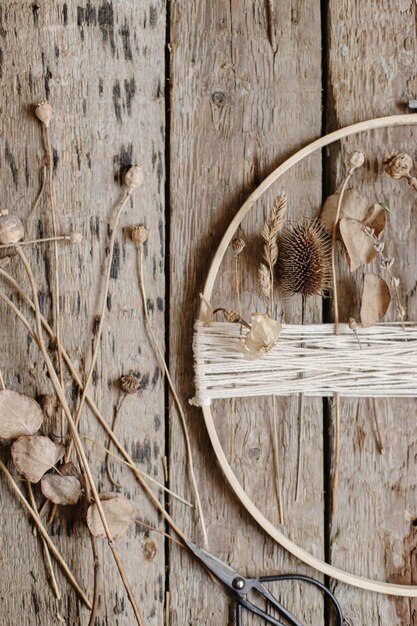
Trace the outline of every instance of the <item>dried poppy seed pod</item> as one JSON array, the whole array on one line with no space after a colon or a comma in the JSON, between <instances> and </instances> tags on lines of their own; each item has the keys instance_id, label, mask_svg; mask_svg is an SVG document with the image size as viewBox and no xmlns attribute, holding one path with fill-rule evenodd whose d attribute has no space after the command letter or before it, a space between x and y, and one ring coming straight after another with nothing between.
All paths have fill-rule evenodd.
<instances>
[{"instance_id":1,"label":"dried poppy seed pod","mask_svg":"<svg viewBox=\"0 0 417 626\"><path fill-rule=\"evenodd\" d=\"M240 255L244 249L246 245L246 240L242 237L235 237L232 242L232 246L233 254L236 256Z\"/></svg>"},{"instance_id":2,"label":"dried poppy seed pod","mask_svg":"<svg viewBox=\"0 0 417 626\"><path fill-rule=\"evenodd\" d=\"M352 331L356 331L357 329L357 323L355 319L356 318L350 317L349 320L349 327Z\"/></svg>"},{"instance_id":3,"label":"dried poppy seed pod","mask_svg":"<svg viewBox=\"0 0 417 626\"><path fill-rule=\"evenodd\" d=\"M143 167L140 165L132 165L125 175L124 182L127 187L131 189L134 189L139 187L143 184L144 180L144 176Z\"/></svg>"},{"instance_id":4,"label":"dried poppy seed pod","mask_svg":"<svg viewBox=\"0 0 417 626\"><path fill-rule=\"evenodd\" d=\"M82 242L83 240L83 236L81 233L77 232L72 232L69 237L70 242L73 244L78 244Z\"/></svg>"},{"instance_id":5,"label":"dried poppy seed pod","mask_svg":"<svg viewBox=\"0 0 417 626\"><path fill-rule=\"evenodd\" d=\"M138 245L140 245L144 243L148 238L148 234L144 224L138 224L134 226L133 226L131 230L131 238L134 243Z\"/></svg>"},{"instance_id":6,"label":"dried poppy seed pod","mask_svg":"<svg viewBox=\"0 0 417 626\"><path fill-rule=\"evenodd\" d=\"M138 377L132 374L121 375L120 382L120 386L123 392L127 394L132 394L138 391L140 383Z\"/></svg>"},{"instance_id":7,"label":"dried poppy seed pod","mask_svg":"<svg viewBox=\"0 0 417 626\"><path fill-rule=\"evenodd\" d=\"M398 180L404 177L408 178L410 174L413 164L412 158L407 154L403 153L394 152L385 158L383 162L384 168L387 174L393 178Z\"/></svg>"},{"instance_id":8,"label":"dried poppy seed pod","mask_svg":"<svg viewBox=\"0 0 417 626\"><path fill-rule=\"evenodd\" d=\"M0 217L0 244L6 245L11 244L15 244L19 242L23 238L25 233L23 224L21 220L17 216L9 215L7 211L3 211Z\"/></svg>"},{"instance_id":9,"label":"dried poppy seed pod","mask_svg":"<svg viewBox=\"0 0 417 626\"><path fill-rule=\"evenodd\" d=\"M360 167L364 164L365 158L365 156L363 152L359 150L356 150L351 153L350 153L348 158L348 162L352 170L356 169Z\"/></svg>"},{"instance_id":10,"label":"dried poppy seed pod","mask_svg":"<svg viewBox=\"0 0 417 626\"><path fill-rule=\"evenodd\" d=\"M52 120L54 115L53 108L47 100L42 100L36 105L35 110L35 114L38 119L48 128L51 120Z\"/></svg>"}]
</instances>

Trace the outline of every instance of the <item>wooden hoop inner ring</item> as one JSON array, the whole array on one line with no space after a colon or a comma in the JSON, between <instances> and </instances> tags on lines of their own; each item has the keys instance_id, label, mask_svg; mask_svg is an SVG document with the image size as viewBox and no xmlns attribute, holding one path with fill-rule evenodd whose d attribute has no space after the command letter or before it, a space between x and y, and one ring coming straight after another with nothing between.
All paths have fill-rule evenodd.
<instances>
[{"instance_id":1,"label":"wooden hoop inner ring","mask_svg":"<svg viewBox=\"0 0 417 626\"><path fill-rule=\"evenodd\" d=\"M269 521L248 496L235 475L225 455L216 430L210 406L203 406L202 410L207 430L218 461L235 494L249 513L267 533L285 549L306 564L325 575L356 587L384 594L407 597L417 597L417 586L400 585L375 581L348 573L325 562L310 554L289 539ZM346 137L366 131L375 129L409 125L417 125L417 114L404 114L372 119L342 128L314 141L294 154L270 174L247 199L235 216L228 227L221 241L211 264L207 277L204 289L204 297L208 302L211 298L214 284L225 253L238 227L256 202L265 192L275 182L287 171L306 157L328 145ZM200 313L204 314L206 306L203 302Z\"/></svg>"}]
</instances>

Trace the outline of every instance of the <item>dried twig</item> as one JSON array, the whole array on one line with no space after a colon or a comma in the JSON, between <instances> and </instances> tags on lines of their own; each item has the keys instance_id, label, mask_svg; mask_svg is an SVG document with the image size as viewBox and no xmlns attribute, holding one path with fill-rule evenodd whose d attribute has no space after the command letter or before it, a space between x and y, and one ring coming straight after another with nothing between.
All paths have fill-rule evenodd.
<instances>
[{"instance_id":1,"label":"dried twig","mask_svg":"<svg viewBox=\"0 0 417 626\"><path fill-rule=\"evenodd\" d=\"M194 466L191 445L185 413L178 395L163 354L153 330L149 314L143 272L143 242L135 242L137 250L138 274L145 324L150 340L163 368L178 411L183 429L185 439L190 476L193 487L203 535L204 543L206 547L208 544L208 537L198 488L194 470Z\"/></svg>"}]
</instances>

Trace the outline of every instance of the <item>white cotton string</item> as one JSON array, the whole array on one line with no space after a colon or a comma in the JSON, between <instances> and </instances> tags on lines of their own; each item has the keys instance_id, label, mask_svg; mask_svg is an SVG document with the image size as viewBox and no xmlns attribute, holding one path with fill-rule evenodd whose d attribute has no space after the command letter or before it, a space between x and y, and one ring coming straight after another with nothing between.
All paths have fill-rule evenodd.
<instances>
[{"instance_id":1,"label":"white cotton string","mask_svg":"<svg viewBox=\"0 0 417 626\"><path fill-rule=\"evenodd\" d=\"M344 397L417 397L417 324L409 323L402 327L399 323L381 324L365 329L358 326L357 331L361 346L352 330L345 324L339 324L340 334L334 335L334 324L304 325L284 325L277 344L270 352L255 360L247 360L238 349L240 338L240 326L236 324L215 322L207 327L199 320L195 325L194 343L196 397L191 402L199 406L208 405L215 399L273 395L286 396L302 393L306 396L331 396L337 392Z\"/></svg>"}]
</instances>

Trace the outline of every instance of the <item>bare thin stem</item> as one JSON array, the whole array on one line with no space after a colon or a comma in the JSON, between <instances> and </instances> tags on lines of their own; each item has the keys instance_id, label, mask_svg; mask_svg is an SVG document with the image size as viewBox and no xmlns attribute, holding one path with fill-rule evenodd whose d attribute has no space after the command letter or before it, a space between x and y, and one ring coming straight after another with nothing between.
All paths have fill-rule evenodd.
<instances>
[{"instance_id":1,"label":"bare thin stem","mask_svg":"<svg viewBox=\"0 0 417 626\"><path fill-rule=\"evenodd\" d=\"M208 546L208 537L198 487L194 471L194 467L190 440L187 423L184 411L168 368L163 354L153 331L149 315L145 287L143 273L143 248L141 244L138 247L139 285L142 298L143 311L145 319L145 324L154 349L158 357L163 368L181 420L185 439L190 476L194 490L205 546Z\"/></svg>"},{"instance_id":2,"label":"bare thin stem","mask_svg":"<svg viewBox=\"0 0 417 626\"><path fill-rule=\"evenodd\" d=\"M89 619L88 626L95 626L96 618L100 597L101 573L101 565L97 545L97 539L91 532L89 533L93 556L93 571L94 575L93 586L93 600Z\"/></svg>"},{"instance_id":3,"label":"bare thin stem","mask_svg":"<svg viewBox=\"0 0 417 626\"><path fill-rule=\"evenodd\" d=\"M121 488L121 486L113 477L110 466L110 461L109 463L110 456L116 456L110 454L111 441L109 438L107 445L105 457L105 461L106 471L109 481L117 488ZM115 432L116 422L117 424L117 419L121 410L123 403L127 396L126 392L121 398L117 406L114 411L113 416L111 427L113 432Z\"/></svg>"},{"instance_id":4,"label":"bare thin stem","mask_svg":"<svg viewBox=\"0 0 417 626\"><path fill-rule=\"evenodd\" d=\"M41 185L38 194L32 207L31 212L35 212L37 210L45 188L46 178L46 166L44 165L41 170L42 174Z\"/></svg>"},{"instance_id":5,"label":"bare thin stem","mask_svg":"<svg viewBox=\"0 0 417 626\"><path fill-rule=\"evenodd\" d=\"M61 599L61 595L51 560L49 549L45 540L42 536L41 539L42 545L45 562L45 566L47 570L47 574L51 587L56 598L59 600ZM31 481L27 481L27 485L29 497L29 501L32 507L36 512L39 516L39 513L33 492L32 486L30 482Z\"/></svg>"},{"instance_id":6,"label":"bare thin stem","mask_svg":"<svg viewBox=\"0 0 417 626\"><path fill-rule=\"evenodd\" d=\"M185 548L184 544L176 540L170 535L169 534L146 523L141 520L137 519L134 519L135 523L155 532L165 537L182 548L183 549Z\"/></svg>"},{"instance_id":7,"label":"bare thin stem","mask_svg":"<svg viewBox=\"0 0 417 626\"><path fill-rule=\"evenodd\" d=\"M48 182L48 195L50 204L51 214L54 249L54 299L55 321L55 330L59 380L64 393L63 365L62 360L61 332L60 309L60 289L59 266L59 257L57 235L56 206L53 179L53 165L52 150L49 126L43 126L47 156ZM63 408L61 406L61 443L63 443L65 435L65 416Z\"/></svg>"},{"instance_id":8,"label":"bare thin stem","mask_svg":"<svg viewBox=\"0 0 417 626\"><path fill-rule=\"evenodd\" d=\"M273 454L275 469L275 482L278 504L278 509L280 524L284 524L284 517L282 496L281 477L280 467L279 450L279 441L277 423L276 396L272 396L273 409L272 416L273 438Z\"/></svg>"},{"instance_id":9,"label":"bare thin stem","mask_svg":"<svg viewBox=\"0 0 417 626\"><path fill-rule=\"evenodd\" d=\"M71 584L87 607L91 609L91 604L63 558L54 544L43 526L40 518L38 514L29 503L19 488L16 482L0 458L0 469L4 474L7 479L12 490L16 495L25 509L27 510L37 527L40 534L46 542L51 553L64 572Z\"/></svg>"},{"instance_id":10,"label":"bare thin stem","mask_svg":"<svg viewBox=\"0 0 417 626\"><path fill-rule=\"evenodd\" d=\"M54 237L56 236L21 241L17 243L3 244L0 245L0 249L9 248L15 248L19 246L23 246L32 245L40 243L54 242L63 241L71 241L71 237L68 235L63 235Z\"/></svg>"},{"instance_id":11,"label":"bare thin stem","mask_svg":"<svg viewBox=\"0 0 417 626\"><path fill-rule=\"evenodd\" d=\"M121 202L119 203L113 223L113 228L110 240L109 248L108 261L101 308L100 319L96 335L95 344L90 366L86 378L77 412L74 421L75 425L78 426L84 405L98 355L107 307L107 302L115 242L119 220L122 212L125 206L129 200L132 194L132 189L128 189L125 194ZM65 458L69 460L72 448L72 441L71 441Z\"/></svg>"},{"instance_id":12,"label":"bare thin stem","mask_svg":"<svg viewBox=\"0 0 417 626\"><path fill-rule=\"evenodd\" d=\"M107 455L112 457L121 463L131 468L140 473L148 480L156 485L174 498L191 508L195 506L171 490L161 483L156 480L151 476L142 470L136 465L128 462L115 454L98 441L91 437L85 434L81 433L81 436L85 439L91 442L105 450Z\"/></svg>"},{"instance_id":13,"label":"bare thin stem","mask_svg":"<svg viewBox=\"0 0 417 626\"><path fill-rule=\"evenodd\" d=\"M302 392L298 396L298 436L297 459L296 484L295 489L295 502L298 502L300 482L301 484L303 453L303 429L304 407L304 396ZM305 322L306 304L306 298L303 294L302 299L302 306L301 323L303 326ZM305 347L303 343L301 347ZM303 374L301 374L301 378L303 378Z\"/></svg>"},{"instance_id":14,"label":"bare thin stem","mask_svg":"<svg viewBox=\"0 0 417 626\"><path fill-rule=\"evenodd\" d=\"M143 622L129 583L117 549L113 541L112 535L107 521L91 471L78 431L72 416L58 378L49 356L44 343L41 317L36 286L32 270L22 249L18 247L17 252L21 259L29 279L31 285L39 343L40 348L52 383L59 400L65 412L69 429L73 439L96 505L100 516L107 539L108 544L115 560L118 570L134 612L136 620L139 626L143 626Z\"/></svg>"},{"instance_id":15,"label":"bare thin stem","mask_svg":"<svg viewBox=\"0 0 417 626\"><path fill-rule=\"evenodd\" d=\"M145 481L130 455L112 431L107 421L98 408L96 403L91 397L87 395L86 400L92 412L123 457L128 463L137 480L142 487L152 503L165 519L170 526L183 541L187 541L188 538L177 525L173 519L161 504ZM27 319L8 297L4 293L0 291L0 297L23 324L32 338L39 344L39 339L37 334L32 328ZM0 268L0 273L9 283L15 287L18 292L32 309L35 308L34 304L26 294L18 282L4 270ZM83 382L79 373L70 358L67 352L63 348L63 357L74 380L81 390L83 387ZM42 325L53 340L54 334L46 319L41 316Z\"/></svg>"},{"instance_id":16,"label":"bare thin stem","mask_svg":"<svg viewBox=\"0 0 417 626\"><path fill-rule=\"evenodd\" d=\"M335 411L336 415L335 426L335 441L334 464L333 470L332 489L332 512L333 516L336 512L337 504L337 492L339 480L340 451L340 429L341 425L340 412L340 396L337 392L334 397L335 397Z\"/></svg>"}]
</instances>

